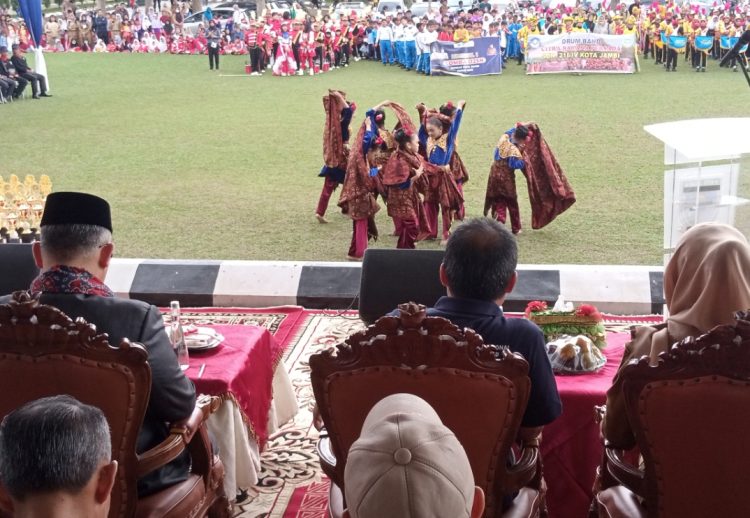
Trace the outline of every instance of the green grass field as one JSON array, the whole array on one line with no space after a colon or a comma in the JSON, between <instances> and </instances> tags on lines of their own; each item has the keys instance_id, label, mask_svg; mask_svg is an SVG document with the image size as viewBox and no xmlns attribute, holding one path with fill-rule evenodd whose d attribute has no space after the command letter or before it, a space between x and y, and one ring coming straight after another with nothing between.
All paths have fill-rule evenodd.
<instances>
[{"instance_id":1,"label":"green grass field","mask_svg":"<svg viewBox=\"0 0 750 518\"><path fill-rule=\"evenodd\" d=\"M352 125L355 132L367 107L389 98L411 108L420 100L430 105L463 98L468 101L458 145L472 179L465 188L468 216L480 216L494 143L502 132L519 120L537 120L577 193L578 203L546 228L532 232L525 182L519 174L520 205L526 231L519 236L522 263L657 264L661 262L663 190L662 144L642 130L644 124L689 118L750 115L747 86L740 74L721 69L712 61L706 74L696 74L681 62L674 75L646 60L640 74L629 76L525 76L514 62L503 75L472 78L428 78L366 61L316 77L277 78L244 76L245 57L222 57L222 76L208 70L206 56L47 54L53 98L0 105L0 175L50 174L55 190L84 190L104 196L112 202L119 257L281 260L343 260L347 252L352 224L339 213L332 198L328 225L319 225L312 216L323 181L317 175L322 164L323 93L329 88L343 89L361 106ZM390 222L384 209L378 215L382 238L373 246L396 247ZM750 221L750 210L741 209L737 220ZM421 248L436 247L437 243L423 243Z\"/></svg>"}]
</instances>

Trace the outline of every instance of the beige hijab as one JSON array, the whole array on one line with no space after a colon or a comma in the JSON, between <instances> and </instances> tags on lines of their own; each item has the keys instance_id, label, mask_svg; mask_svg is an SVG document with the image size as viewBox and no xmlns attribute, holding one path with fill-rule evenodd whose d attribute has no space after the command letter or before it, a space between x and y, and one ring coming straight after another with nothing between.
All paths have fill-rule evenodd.
<instances>
[{"instance_id":1,"label":"beige hijab","mask_svg":"<svg viewBox=\"0 0 750 518\"><path fill-rule=\"evenodd\" d=\"M693 227L683 235L665 269L664 278L664 289L666 302L670 315L667 321L667 329L656 332L652 337L651 362L655 361L659 353L667 350L670 344L690 336L698 336L718 325L732 323L734 311L750 309L750 243L737 229L724 224L704 223Z\"/></svg>"}]
</instances>

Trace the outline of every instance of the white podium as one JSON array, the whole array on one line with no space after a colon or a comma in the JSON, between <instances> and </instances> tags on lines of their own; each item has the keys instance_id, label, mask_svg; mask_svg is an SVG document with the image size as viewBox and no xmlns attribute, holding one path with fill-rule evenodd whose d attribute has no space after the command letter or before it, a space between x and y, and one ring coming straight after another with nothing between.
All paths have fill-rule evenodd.
<instances>
[{"instance_id":1,"label":"white podium","mask_svg":"<svg viewBox=\"0 0 750 518\"><path fill-rule=\"evenodd\" d=\"M665 264L683 233L695 224L703 222L719 222L737 226L746 236L750 230L750 201L744 197L750 197L750 175L740 180L741 165L745 160L745 168L749 166L747 159L750 154L750 118L717 118L679 121L643 126L646 131L664 143L664 248Z\"/></svg>"}]
</instances>

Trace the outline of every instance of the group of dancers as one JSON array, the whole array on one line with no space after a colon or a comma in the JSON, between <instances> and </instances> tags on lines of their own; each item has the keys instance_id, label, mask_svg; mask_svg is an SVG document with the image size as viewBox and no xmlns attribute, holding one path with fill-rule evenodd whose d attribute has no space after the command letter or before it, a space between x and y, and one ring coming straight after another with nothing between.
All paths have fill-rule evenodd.
<instances>
[{"instance_id":1,"label":"group of dancers","mask_svg":"<svg viewBox=\"0 0 750 518\"><path fill-rule=\"evenodd\" d=\"M379 237L374 215L380 210L378 198L384 201L394 224L394 235L398 236L397 248L413 249L418 241L441 239L442 246L447 242L453 220L462 220L465 215L463 186L470 178L455 146L466 106L466 101L447 102L438 108L429 108L423 103L416 105L418 125L414 123L404 107L394 101L385 101L368 110L353 143L349 144L351 123L357 107L342 91L330 90L323 100L326 117L324 137L324 166L319 174L325 180L314 217L321 223L327 223L325 216L331 196L339 185L343 185L338 204L344 214L351 218L353 223L352 239L347 256L349 260L361 260L370 240ZM512 233L517 234L522 230L515 185L515 170L521 170L527 177L532 208L532 227L541 228L570 206L576 197L535 123L518 123L502 135L495 149L485 199L484 213L504 223L509 213ZM386 129L386 107L394 113L396 120L392 130ZM442 227L439 233L438 220L442 217Z\"/></svg>"}]
</instances>

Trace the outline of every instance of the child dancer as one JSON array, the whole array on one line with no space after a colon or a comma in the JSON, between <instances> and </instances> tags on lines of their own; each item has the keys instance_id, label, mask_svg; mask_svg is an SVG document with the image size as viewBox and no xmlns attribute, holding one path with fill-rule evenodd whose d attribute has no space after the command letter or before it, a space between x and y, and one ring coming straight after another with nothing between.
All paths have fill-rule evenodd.
<instances>
[{"instance_id":1,"label":"child dancer","mask_svg":"<svg viewBox=\"0 0 750 518\"><path fill-rule=\"evenodd\" d=\"M325 164L319 175L325 179L315 214L317 220L321 223L328 223L324 216L331 196L334 191L344 180L349 152L347 147L350 135L350 124L356 105L347 101L344 92L329 90L328 95L324 96L323 100L326 116L324 139L324 154Z\"/></svg>"},{"instance_id":2,"label":"child dancer","mask_svg":"<svg viewBox=\"0 0 750 518\"><path fill-rule=\"evenodd\" d=\"M401 127L395 130L394 139L398 147L383 168L383 181L388 193L388 213L394 220L399 231L397 248L406 249L414 249L416 241L429 233L429 224L426 219L421 199L416 186L423 174L425 169L422 157L419 154L419 143L416 134L412 128Z\"/></svg>"},{"instance_id":3,"label":"child dancer","mask_svg":"<svg viewBox=\"0 0 750 518\"><path fill-rule=\"evenodd\" d=\"M463 220L465 216L465 208L463 200L463 185L469 181L469 177L468 172L457 150L459 144L455 143L454 151L450 159L450 168L461 196L460 208L456 213L457 220ZM445 133L450 130L450 126L454 119L457 113L456 105L449 101L439 108L439 112L443 121ZM449 118L446 121L445 117Z\"/></svg>"},{"instance_id":4,"label":"child dancer","mask_svg":"<svg viewBox=\"0 0 750 518\"><path fill-rule=\"evenodd\" d=\"M522 151L526 142L531 136L530 130L525 126L519 123L515 127L505 132L500 138L494 153L494 161L490 171L486 194L484 212L485 217L490 211L493 218L504 224L506 220L506 212L510 214L512 234L517 234L521 232L521 223L515 183L515 169L523 170L525 166Z\"/></svg>"},{"instance_id":5,"label":"child dancer","mask_svg":"<svg viewBox=\"0 0 750 518\"><path fill-rule=\"evenodd\" d=\"M443 227L441 244L446 244L449 236L453 211L459 211L463 200L450 169L450 161L455 149L456 138L462 117L465 101L458 102L455 114L447 131L441 118L436 115L428 115L427 109L423 103L417 105L421 123L419 131L420 144L424 147L424 153L429 163L438 166L433 172L429 172L429 187L425 194L425 208L431 229L431 238L437 238L438 207L442 213Z\"/></svg>"},{"instance_id":6,"label":"child dancer","mask_svg":"<svg viewBox=\"0 0 750 518\"><path fill-rule=\"evenodd\" d=\"M361 260L367 247L368 239L377 239L378 234L374 216L380 208L375 200L376 182L380 167L386 163L393 149L392 135L384 127L385 120L384 107L389 107L395 111L400 125L406 128L411 127L411 121L403 107L390 101L385 101L367 112L367 116L358 133L350 154L342 190L338 205L353 221L353 233L348 255L348 260Z\"/></svg>"}]
</instances>

